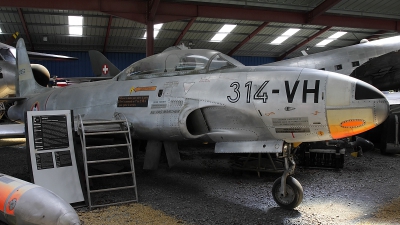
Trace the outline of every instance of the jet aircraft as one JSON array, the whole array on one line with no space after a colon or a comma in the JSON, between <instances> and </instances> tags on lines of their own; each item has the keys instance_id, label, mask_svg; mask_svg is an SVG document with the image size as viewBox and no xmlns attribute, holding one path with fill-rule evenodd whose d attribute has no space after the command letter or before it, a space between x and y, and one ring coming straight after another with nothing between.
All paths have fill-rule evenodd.
<instances>
[{"instance_id":1,"label":"jet aircraft","mask_svg":"<svg viewBox=\"0 0 400 225\"><path fill-rule=\"evenodd\" d=\"M303 200L303 189L299 182L291 176L294 171L293 148L301 142L320 141L346 137L360 133L377 126L385 120L388 115L388 102L382 92L367 83L348 76L326 71L289 67L253 66L248 68L231 57L213 50L195 49L167 51L135 62L113 78L108 80L78 84L58 89L47 88L35 83L23 39L17 42L17 60L18 74L17 97L21 98L7 111L10 119L24 121L24 112L31 110L73 110L76 119L89 120L112 120L115 113L124 114L134 129L133 138L148 140L145 161L151 164L151 158L161 152L161 144L187 140L215 142L215 153L275 153L285 161L285 170L283 176L275 181L272 190L273 197L279 206L286 208L296 208ZM168 151L178 151L177 147Z\"/></svg>"},{"instance_id":2,"label":"jet aircraft","mask_svg":"<svg viewBox=\"0 0 400 225\"><path fill-rule=\"evenodd\" d=\"M16 49L11 46L6 44L0 43L0 98L11 97L15 97L15 90L16 62L15 58L16 54ZM43 66L39 64L31 64L31 66L35 79L40 85L45 86L49 83L50 75L49 71ZM31 59L32 58L42 60L76 60L78 58L59 55L31 52L27 52ZM0 102L0 120L5 112L6 108L4 102Z\"/></svg>"},{"instance_id":3,"label":"jet aircraft","mask_svg":"<svg viewBox=\"0 0 400 225\"><path fill-rule=\"evenodd\" d=\"M369 83L383 91L394 89L399 89L400 85L399 54L398 50L400 50L400 36L393 37L372 41L363 41L359 44L327 51L299 57L284 60L267 64L267 66L290 66L306 68L310 68L335 72L351 76Z\"/></svg>"}]
</instances>

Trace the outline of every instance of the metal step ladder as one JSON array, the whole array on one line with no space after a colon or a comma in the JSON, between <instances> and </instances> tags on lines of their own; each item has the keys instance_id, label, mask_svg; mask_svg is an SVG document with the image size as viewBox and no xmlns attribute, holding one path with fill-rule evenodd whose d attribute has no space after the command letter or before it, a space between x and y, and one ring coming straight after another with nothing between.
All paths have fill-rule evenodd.
<instances>
[{"instance_id":1,"label":"metal step ladder","mask_svg":"<svg viewBox=\"0 0 400 225\"><path fill-rule=\"evenodd\" d=\"M123 114L118 113L114 114L115 120L103 121L83 121L80 114L79 117L78 132L80 136L82 147L83 161L85 173L85 178L87 190L87 195L89 206L89 211L93 208L120 204L134 202L138 201L136 178L135 174L133 153L132 148L131 133L129 124L126 118ZM94 205L92 203L92 194L95 193L116 191L125 189L134 189L135 197L130 200ZM89 180L95 178L100 179L103 177L119 176L132 174L133 185L106 188L91 190ZM113 173L108 173L97 175L89 175L88 165L113 162L120 162L122 161L130 161L130 171ZM114 147L126 147L128 152L128 157L118 158L113 158L97 160L91 159L90 161L88 158L87 150L95 151L100 149L109 148L112 153ZM121 135L125 137L126 143L118 144L108 144L92 146L87 146L87 138L101 135Z\"/></svg>"}]
</instances>

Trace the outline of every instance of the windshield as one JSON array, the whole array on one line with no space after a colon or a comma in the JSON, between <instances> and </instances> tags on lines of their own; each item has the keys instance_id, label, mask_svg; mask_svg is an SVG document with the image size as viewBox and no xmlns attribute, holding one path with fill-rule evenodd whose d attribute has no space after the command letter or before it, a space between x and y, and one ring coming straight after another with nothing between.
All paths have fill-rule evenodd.
<instances>
[{"instance_id":1,"label":"windshield","mask_svg":"<svg viewBox=\"0 0 400 225\"><path fill-rule=\"evenodd\" d=\"M221 69L231 68L236 67L232 62L230 62L224 58L219 54L212 59L212 60L209 66L209 71L213 71Z\"/></svg>"},{"instance_id":2,"label":"windshield","mask_svg":"<svg viewBox=\"0 0 400 225\"><path fill-rule=\"evenodd\" d=\"M138 79L159 76L175 76L200 73L205 73L209 71L214 71L220 69L231 68L244 65L230 57L216 51L200 49L189 49L187 50L174 50L168 51L143 59L132 64L118 75L117 80Z\"/></svg>"}]
</instances>

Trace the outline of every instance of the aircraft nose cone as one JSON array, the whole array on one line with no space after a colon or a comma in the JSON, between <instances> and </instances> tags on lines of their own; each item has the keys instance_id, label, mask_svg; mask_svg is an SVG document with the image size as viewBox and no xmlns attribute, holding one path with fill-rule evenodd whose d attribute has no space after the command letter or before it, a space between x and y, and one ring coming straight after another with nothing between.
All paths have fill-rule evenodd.
<instances>
[{"instance_id":1,"label":"aircraft nose cone","mask_svg":"<svg viewBox=\"0 0 400 225\"><path fill-rule=\"evenodd\" d=\"M375 124L378 125L384 122L389 114L389 104L386 98L382 92L376 88L364 82L360 81L356 83L355 92L355 100L374 101L374 116Z\"/></svg>"},{"instance_id":2,"label":"aircraft nose cone","mask_svg":"<svg viewBox=\"0 0 400 225\"><path fill-rule=\"evenodd\" d=\"M371 85L359 80L346 76L341 76L333 74L328 76L326 105L327 113L327 118L330 134L332 138L337 139L355 135L364 132L373 128L385 121L389 113L389 104L383 93Z\"/></svg>"}]
</instances>

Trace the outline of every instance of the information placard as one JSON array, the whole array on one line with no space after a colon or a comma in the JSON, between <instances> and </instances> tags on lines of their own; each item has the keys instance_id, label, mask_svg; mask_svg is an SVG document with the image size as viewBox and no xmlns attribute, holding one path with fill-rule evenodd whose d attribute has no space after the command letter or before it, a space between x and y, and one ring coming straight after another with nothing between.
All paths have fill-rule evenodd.
<instances>
[{"instance_id":1,"label":"information placard","mask_svg":"<svg viewBox=\"0 0 400 225\"><path fill-rule=\"evenodd\" d=\"M68 110L58 110L56 111L28 111L26 115L27 147L30 157L32 169L33 182L52 191L69 203L75 203L84 201L81 185L79 179L76 161L72 131L73 127L72 116L72 111Z\"/></svg>"}]
</instances>

